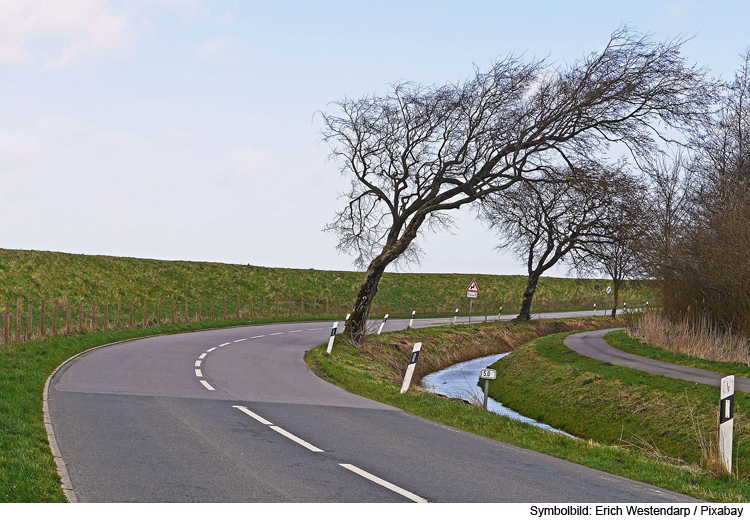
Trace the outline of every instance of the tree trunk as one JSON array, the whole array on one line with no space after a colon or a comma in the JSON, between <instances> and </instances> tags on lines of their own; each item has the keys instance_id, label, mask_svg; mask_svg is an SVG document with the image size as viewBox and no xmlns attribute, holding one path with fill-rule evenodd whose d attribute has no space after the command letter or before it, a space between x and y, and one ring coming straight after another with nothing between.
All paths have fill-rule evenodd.
<instances>
[{"instance_id":1,"label":"tree trunk","mask_svg":"<svg viewBox=\"0 0 750 531\"><path fill-rule=\"evenodd\" d=\"M364 337L366 330L366 324L370 311L373 300L378 291L378 284L388 263L376 263L377 260L371 264L366 273L364 280L356 298L352 309L350 317L343 332L349 336L355 344L359 344Z\"/></svg>"},{"instance_id":2,"label":"tree trunk","mask_svg":"<svg viewBox=\"0 0 750 531\"><path fill-rule=\"evenodd\" d=\"M525 320L530 320L531 316L531 311L532 301L540 276L536 274L531 274L528 278L526 288L524 292L523 299L518 319Z\"/></svg>"},{"instance_id":3,"label":"tree trunk","mask_svg":"<svg viewBox=\"0 0 750 531\"><path fill-rule=\"evenodd\" d=\"M617 311L618 301L618 297L620 285L620 282L616 281L613 281L613 305L611 315L612 317L616 317Z\"/></svg>"}]
</instances>

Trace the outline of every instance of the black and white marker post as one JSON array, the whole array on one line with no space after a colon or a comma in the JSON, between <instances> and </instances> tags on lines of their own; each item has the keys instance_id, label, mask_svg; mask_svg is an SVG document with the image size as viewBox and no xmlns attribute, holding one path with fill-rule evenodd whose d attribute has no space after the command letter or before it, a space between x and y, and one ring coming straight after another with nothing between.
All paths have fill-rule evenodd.
<instances>
[{"instance_id":1,"label":"black and white marker post","mask_svg":"<svg viewBox=\"0 0 750 531\"><path fill-rule=\"evenodd\" d=\"M409 363L406 370L403 384L400 393L405 394L409 389L415 368L419 355L422 346L422 342L416 342L414 346L413 351L411 355Z\"/></svg>"},{"instance_id":2,"label":"black and white marker post","mask_svg":"<svg viewBox=\"0 0 750 531\"><path fill-rule=\"evenodd\" d=\"M727 471L731 474L732 470L733 423L734 385L734 376L732 375L721 379L720 386L720 404L719 427L719 451L720 457Z\"/></svg>"},{"instance_id":3,"label":"black and white marker post","mask_svg":"<svg viewBox=\"0 0 750 531\"><path fill-rule=\"evenodd\" d=\"M389 314L385 314L384 318L379 328L377 335L380 335L386 323L389 316Z\"/></svg>"},{"instance_id":4,"label":"black and white marker post","mask_svg":"<svg viewBox=\"0 0 750 531\"><path fill-rule=\"evenodd\" d=\"M408 326L407 329L411 329L413 325L414 318L415 316L416 310L413 310L411 314L411 318Z\"/></svg>"},{"instance_id":5,"label":"black and white marker post","mask_svg":"<svg viewBox=\"0 0 750 531\"><path fill-rule=\"evenodd\" d=\"M331 354L338 326L338 322L334 322L332 326L331 332L327 348L327 354Z\"/></svg>"},{"instance_id":6,"label":"black and white marker post","mask_svg":"<svg viewBox=\"0 0 750 531\"><path fill-rule=\"evenodd\" d=\"M456 308L455 310L453 322L453 325L456 325L457 318L459 310L459 308Z\"/></svg>"}]
</instances>

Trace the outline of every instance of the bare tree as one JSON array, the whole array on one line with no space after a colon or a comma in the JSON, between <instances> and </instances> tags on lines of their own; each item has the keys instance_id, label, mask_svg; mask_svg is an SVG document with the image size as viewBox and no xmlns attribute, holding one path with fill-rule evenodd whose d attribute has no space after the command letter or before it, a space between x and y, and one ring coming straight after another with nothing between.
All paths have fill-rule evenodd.
<instances>
[{"instance_id":1,"label":"bare tree","mask_svg":"<svg viewBox=\"0 0 750 531\"><path fill-rule=\"evenodd\" d=\"M618 202L617 198L626 193L631 178L618 167L602 168L591 164L587 167L549 175L549 181L525 182L509 190L485 198L481 203L480 217L496 231L503 241L497 248L511 250L516 257L526 264L528 277L519 314L520 319L530 319L532 302L540 277L552 267L566 260L574 250L581 250L611 239L613 230L610 212Z\"/></svg>"},{"instance_id":2,"label":"bare tree","mask_svg":"<svg viewBox=\"0 0 750 531\"><path fill-rule=\"evenodd\" d=\"M450 223L450 212L485 196L505 190L522 180L533 180L536 173L605 152L612 141L626 144L635 158L648 156L668 129L682 130L703 118L704 107L712 92L703 70L687 65L680 54L681 41L657 43L624 27L613 34L604 51L555 69L543 62L526 62L514 56L497 62L485 73L477 70L471 80L437 87L424 87L407 83L395 84L387 95L338 101L336 113L322 113L324 124L323 134L342 173L351 179L346 205L327 228L339 236L338 250L354 254L356 266L367 268L346 331L355 342L362 338L369 310L383 272L393 262L418 258L418 248L413 244L423 226L438 228Z\"/></svg>"}]
</instances>

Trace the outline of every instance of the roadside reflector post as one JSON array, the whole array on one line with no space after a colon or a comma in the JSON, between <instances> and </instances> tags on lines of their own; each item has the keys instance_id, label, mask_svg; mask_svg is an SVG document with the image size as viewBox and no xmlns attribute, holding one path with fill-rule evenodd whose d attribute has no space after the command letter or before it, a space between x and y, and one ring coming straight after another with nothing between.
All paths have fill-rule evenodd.
<instances>
[{"instance_id":1,"label":"roadside reflector post","mask_svg":"<svg viewBox=\"0 0 750 531\"><path fill-rule=\"evenodd\" d=\"M503 308L502 304L499 308L498 315L498 321L499 321L502 314Z\"/></svg>"},{"instance_id":2,"label":"roadside reflector post","mask_svg":"<svg viewBox=\"0 0 750 531\"><path fill-rule=\"evenodd\" d=\"M389 314L385 314L384 318L379 328L377 335L380 335L386 323L389 316Z\"/></svg>"},{"instance_id":3,"label":"roadside reflector post","mask_svg":"<svg viewBox=\"0 0 750 531\"><path fill-rule=\"evenodd\" d=\"M597 306L595 302L594 304L594 316L596 316L596 306Z\"/></svg>"},{"instance_id":4,"label":"roadside reflector post","mask_svg":"<svg viewBox=\"0 0 750 531\"><path fill-rule=\"evenodd\" d=\"M415 368L419 355L422 346L422 342L417 342L414 346L410 359L409 363L406 370L403 384L400 393L405 394L409 389Z\"/></svg>"},{"instance_id":5,"label":"roadside reflector post","mask_svg":"<svg viewBox=\"0 0 750 531\"><path fill-rule=\"evenodd\" d=\"M332 326L331 332L327 348L327 354L331 354L338 326L338 322L334 322Z\"/></svg>"},{"instance_id":6,"label":"roadside reflector post","mask_svg":"<svg viewBox=\"0 0 750 531\"><path fill-rule=\"evenodd\" d=\"M414 318L415 316L416 310L413 310L411 314L411 318L408 326L407 329L411 329L413 325Z\"/></svg>"},{"instance_id":7,"label":"roadside reflector post","mask_svg":"<svg viewBox=\"0 0 750 531\"><path fill-rule=\"evenodd\" d=\"M344 323L346 324L348 321L351 315L351 313L347 313L347 315L346 315Z\"/></svg>"},{"instance_id":8,"label":"roadside reflector post","mask_svg":"<svg viewBox=\"0 0 750 531\"><path fill-rule=\"evenodd\" d=\"M457 317L459 309L460 308L456 308L455 310L453 322L453 325L456 325Z\"/></svg>"},{"instance_id":9,"label":"roadside reflector post","mask_svg":"<svg viewBox=\"0 0 750 531\"><path fill-rule=\"evenodd\" d=\"M720 386L720 404L719 427L719 456L728 473L732 474L732 457L733 435L733 427L734 423L733 418L734 390L734 376L732 375L721 379Z\"/></svg>"},{"instance_id":10,"label":"roadside reflector post","mask_svg":"<svg viewBox=\"0 0 750 531\"><path fill-rule=\"evenodd\" d=\"M495 369L486 368L481 370L480 375L480 379L484 379L484 393L483 408L487 411L488 397L489 385L489 381L496 379L497 373Z\"/></svg>"},{"instance_id":11,"label":"roadside reflector post","mask_svg":"<svg viewBox=\"0 0 750 531\"><path fill-rule=\"evenodd\" d=\"M626 313L627 305L625 301L623 303L623 313Z\"/></svg>"}]
</instances>

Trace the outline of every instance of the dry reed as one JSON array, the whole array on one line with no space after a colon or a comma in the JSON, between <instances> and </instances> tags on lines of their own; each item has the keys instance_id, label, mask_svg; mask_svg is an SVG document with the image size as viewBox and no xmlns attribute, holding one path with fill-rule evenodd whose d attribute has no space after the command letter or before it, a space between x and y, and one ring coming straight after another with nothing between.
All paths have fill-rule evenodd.
<instances>
[{"instance_id":1,"label":"dry reed","mask_svg":"<svg viewBox=\"0 0 750 531\"><path fill-rule=\"evenodd\" d=\"M673 321L660 312L656 311L649 311L631 322L628 327L628 331L632 336L649 345L679 352L693 357L717 361L737 363L750 366L750 345L746 337L718 327L706 316L694 319L687 317Z\"/></svg>"}]
</instances>

